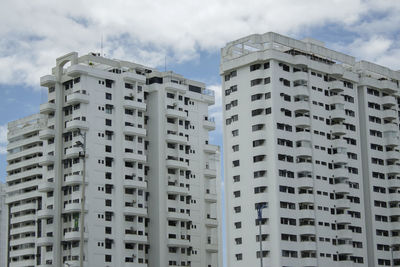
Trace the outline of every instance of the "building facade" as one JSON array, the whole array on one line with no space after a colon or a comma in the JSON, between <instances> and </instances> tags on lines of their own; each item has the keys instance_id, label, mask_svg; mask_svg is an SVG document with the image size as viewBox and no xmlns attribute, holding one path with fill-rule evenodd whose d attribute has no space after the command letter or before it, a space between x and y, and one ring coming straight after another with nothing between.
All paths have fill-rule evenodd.
<instances>
[{"instance_id":1,"label":"building facade","mask_svg":"<svg viewBox=\"0 0 400 267\"><path fill-rule=\"evenodd\" d=\"M7 238L8 216L8 211L7 206L5 201L6 197L5 183L4 185L1 181L0 183L0 265L2 266L6 266L7 254Z\"/></svg>"},{"instance_id":2,"label":"building facade","mask_svg":"<svg viewBox=\"0 0 400 267\"><path fill-rule=\"evenodd\" d=\"M224 138L224 157L227 235L227 266L259 266L261 256L264 266L400 266L399 217L400 189L399 142L399 87L400 73L372 63L363 61L357 62L354 57L325 48L323 43L312 39L300 41L274 33L267 33L262 35L253 35L228 43L222 50L220 72L222 79ZM257 208L263 206L261 220L257 220ZM261 223L261 237L258 231Z\"/></svg>"},{"instance_id":3,"label":"building facade","mask_svg":"<svg viewBox=\"0 0 400 267\"><path fill-rule=\"evenodd\" d=\"M77 53L71 53L57 59L51 74L41 77L41 85L48 88L48 101L40 106L40 113L9 124L7 202L10 208L9 255L9 266L220 266L221 259L220 214L218 199L219 193L219 148L208 143L208 131L215 129L215 124L208 116L208 106L214 104L214 95L201 83L187 79L171 72L163 72L130 62L107 59L96 54L90 54L78 57Z\"/></svg>"}]
</instances>

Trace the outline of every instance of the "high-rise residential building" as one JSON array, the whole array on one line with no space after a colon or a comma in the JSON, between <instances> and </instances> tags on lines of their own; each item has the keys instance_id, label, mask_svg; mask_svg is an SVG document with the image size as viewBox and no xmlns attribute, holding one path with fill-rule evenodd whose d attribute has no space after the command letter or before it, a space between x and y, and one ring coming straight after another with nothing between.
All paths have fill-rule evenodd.
<instances>
[{"instance_id":1,"label":"high-rise residential building","mask_svg":"<svg viewBox=\"0 0 400 267\"><path fill-rule=\"evenodd\" d=\"M400 72L365 61L356 61L354 57L326 48L322 42L311 39L300 41L274 33L268 33L261 35L255 34L229 43L222 49L221 64L223 103L225 192L226 196L227 266L260 266L260 259L265 266L400 266L400 202L399 103L400 93L399 88ZM263 207L261 220L257 219L257 209ZM261 223L261 237L258 231Z\"/></svg>"},{"instance_id":2,"label":"high-rise residential building","mask_svg":"<svg viewBox=\"0 0 400 267\"><path fill-rule=\"evenodd\" d=\"M6 195L5 186L6 185L1 182L0 183L0 266L6 266L7 252L7 238L8 216L8 211L7 206L5 201Z\"/></svg>"},{"instance_id":3,"label":"high-rise residential building","mask_svg":"<svg viewBox=\"0 0 400 267\"><path fill-rule=\"evenodd\" d=\"M40 106L40 113L9 124L7 167L7 202L10 209L9 246L9 266L88 266L206 266L211 267L221 266L221 243L219 196L220 163L219 148L208 141L208 133L215 128L215 123L208 115L208 106L215 103L213 92L205 89L205 84L187 79L172 72L162 72L134 63L104 58L98 54L90 54L79 57L77 53L71 53L57 59L51 74L41 77L41 85L48 88L48 101Z\"/></svg>"}]
</instances>

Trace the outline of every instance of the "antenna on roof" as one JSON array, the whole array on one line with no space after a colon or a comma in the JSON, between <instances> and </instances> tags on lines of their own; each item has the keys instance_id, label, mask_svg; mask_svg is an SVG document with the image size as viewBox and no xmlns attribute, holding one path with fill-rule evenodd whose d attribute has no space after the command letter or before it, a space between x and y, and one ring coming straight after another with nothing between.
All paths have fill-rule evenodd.
<instances>
[{"instance_id":1,"label":"antenna on roof","mask_svg":"<svg viewBox=\"0 0 400 267\"><path fill-rule=\"evenodd\" d=\"M103 56L103 34L101 34L101 56Z\"/></svg>"}]
</instances>

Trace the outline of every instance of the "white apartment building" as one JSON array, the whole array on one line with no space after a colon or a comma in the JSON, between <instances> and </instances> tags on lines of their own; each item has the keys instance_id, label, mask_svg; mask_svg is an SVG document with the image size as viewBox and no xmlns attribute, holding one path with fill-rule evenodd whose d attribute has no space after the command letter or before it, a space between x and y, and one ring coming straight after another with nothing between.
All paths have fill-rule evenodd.
<instances>
[{"instance_id":1,"label":"white apartment building","mask_svg":"<svg viewBox=\"0 0 400 267\"><path fill-rule=\"evenodd\" d=\"M221 266L221 241L219 197L220 161L219 148L208 143L208 131L215 129L215 123L208 116L208 106L214 104L214 94L205 88L205 84L190 80L171 72L163 72L130 62L108 59L96 54L90 54L79 57L75 52L58 58L51 74L41 77L41 85L48 88L48 101L40 106L40 113L9 124L7 200L10 210L9 251L9 266L177 266Z\"/></svg>"},{"instance_id":2,"label":"white apartment building","mask_svg":"<svg viewBox=\"0 0 400 267\"><path fill-rule=\"evenodd\" d=\"M1 182L0 183L0 266L6 266L7 252L7 237L8 215L8 211L7 206L5 201L6 195L5 186L6 185Z\"/></svg>"},{"instance_id":3,"label":"white apartment building","mask_svg":"<svg viewBox=\"0 0 400 267\"><path fill-rule=\"evenodd\" d=\"M274 33L251 35L229 43L222 50L220 72L222 77L224 132L224 157L227 235L227 266L260 266L260 256L264 266L400 266L400 202L399 106L399 87L400 73L366 61L356 62L355 58L326 48L322 42L310 39L300 41ZM258 221L256 208L264 204L262 220ZM259 234L259 222L262 226L261 238ZM260 238L262 242L262 252L259 243Z\"/></svg>"}]
</instances>

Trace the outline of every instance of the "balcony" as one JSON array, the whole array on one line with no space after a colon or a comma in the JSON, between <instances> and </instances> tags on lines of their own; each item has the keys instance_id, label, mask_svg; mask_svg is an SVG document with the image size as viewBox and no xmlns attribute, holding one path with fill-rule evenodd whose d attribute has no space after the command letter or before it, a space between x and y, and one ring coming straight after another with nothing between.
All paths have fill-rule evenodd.
<instances>
[{"instance_id":1,"label":"balcony","mask_svg":"<svg viewBox=\"0 0 400 267\"><path fill-rule=\"evenodd\" d=\"M187 144L187 137L178 135L179 134L175 134L169 133L168 135L167 133L166 141L168 142L182 144Z\"/></svg>"},{"instance_id":2,"label":"balcony","mask_svg":"<svg viewBox=\"0 0 400 267\"><path fill-rule=\"evenodd\" d=\"M136 243L143 244L147 244L148 242L148 237L144 235L132 234L125 234L124 237L124 242L129 243L133 242Z\"/></svg>"},{"instance_id":3,"label":"balcony","mask_svg":"<svg viewBox=\"0 0 400 267\"><path fill-rule=\"evenodd\" d=\"M170 194L171 194L188 195L189 193L189 189L186 187L176 186L168 185L167 189L167 193Z\"/></svg>"},{"instance_id":4,"label":"balcony","mask_svg":"<svg viewBox=\"0 0 400 267\"><path fill-rule=\"evenodd\" d=\"M332 134L337 135L342 135L346 134L346 126L342 124L334 124L336 125L332 125Z\"/></svg>"},{"instance_id":5,"label":"balcony","mask_svg":"<svg viewBox=\"0 0 400 267\"><path fill-rule=\"evenodd\" d=\"M124 161L127 162L139 162L143 163L146 162L147 158L146 155L134 153L129 153L125 152L123 158Z\"/></svg>"},{"instance_id":6,"label":"balcony","mask_svg":"<svg viewBox=\"0 0 400 267\"><path fill-rule=\"evenodd\" d=\"M39 133L39 138L43 140L48 140L46 139L54 138L55 136L55 131L56 130L52 129L46 128L48 129L41 130Z\"/></svg>"},{"instance_id":7,"label":"balcony","mask_svg":"<svg viewBox=\"0 0 400 267\"><path fill-rule=\"evenodd\" d=\"M386 172L390 175L395 175L400 174L400 166L398 165L389 165L388 167L387 165L388 171Z\"/></svg>"},{"instance_id":8,"label":"balcony","mask_svg":"<svg viewBox=\"0 0 400 267\"><path fill-rule=\"evenodd\" d=\"M299 217L301 219L315 219L315 214L314 210L304 209L298 211ZM303 242L302 244L304 244Z\"/></svg>"},{"instance_id":9,"label":"balcony","mask_svg":"<svg viewBox=\"0 0 400 267\"><path fill-rule=\"evenodd\" d=\"M80 76L84 74L84 75L88 74L88 69L93 67L86 66L88 65L74 64L67 68L67 70L66 74L71 77L76 77Z\"/></svg>"},{"instance_id":10,"label":"balcony","mask_svg":"<svg viewBox=\"0 0 400 267\"><path fill-rule=\"evenodd\" d=\"M66 232L64 235L64 240L67 241L79 241L80 239L80 232L78 231L69 231L71 232ZM87 233L86 235L86 240L87 238Z\"/></svg>"},{"instance_id":11,"label":"balcony","mask_svg":"<svg viewBox=\"0 0 400 267\"><path fill-rule=\"evenodd\" d=\"M207 227L215 228L218 227L218 220L214 218L206 218L205 223Z\"/></svg>"},{"instance_id":12,"label":"balcony","mask_svg":"<svg viewBox=\"0 0 400 267\"><path fill-rule=\"evenodd\" d=\"M40 86L46 87L50 87L55 86L55 84L57 81L56 77L53 75L47 75L40 77Z\"/></svg>"},{"instance_id":13,"label":"balcony","mask_svg":"<svg viewBox=\"0 0 400 267\"><path fill-rule=\"evenodd\" d=\"M36 226L34 225L30 225L28 226L24 226L16 228L11 228L10 231L10 235L15 235L23 233L31 232L35 232L36 230Z\"/></svg>"},{"instance_id":14,"label":"balcony","mask_svg":"<svg viewBox=\"0 0 400 267\"><path fill-rule=\"evenodd\" d=\"M395 189L400 188L400 179L398 178L394 178L396 179L392 179L388 180L388 187L391 188Z\"/></svg>"},{"instance_id":15,"label":"balcony","mask_svg":"<svg viewBox=\"0 0 400 267\"><path fill-rule=\"evenodd\" d=\"M205 177L212 178L216 178L217 172L217 170L216 169L212 169L206 168L205 167L204 172Z\"/></svg>"},{"instance_id":16,"label":"balcony","mask_svg":"<svg viewBox=\"0 0 400 267\"><path fill-rule=\"evenodd\" d=\"M42 166L48 166L46 165L54 164L54 155L42 155L40 158L38 163Z\"/></svg>"},{"instance_id":17,"label":"balcony","mask_svg":"<svg viewBox=\"0 0 400 267\"><path fill-rule=\"evenodd\" d=\"M336 168L338 169L334 169L334 177L339 178L349 178L349 173L347 168Z\"/></svg>"},{"instance_id":18,"label":"balcony","mask_svg":"<svg viewBox=\"0 0 400 267\"><path fill-rule=\"evenodd\" d=\"M337 235L338 239L352 239L353 234L351 230L347 229L343 229L341 230L337 230Z\"/></svg>"},{"instance_id":19,"label":"balcony","mask_svg":"<svg viewBox=\"0 0 400 267\"><path fill-rule=\"evenodd\" d=\"M399 140L398 136L394 135L390 135L385 138L386 144L387 146L392 147L398 146L399 142Z\"/></svg>"},{"instance_id":20,"label":"balcony","mask_svg":"<svg viewBox=\"0 0 400 267\"><path fill-rule=\"evenodd\" d=\"M310 118L305 116L299 116L301 117L296 117L294 123L295 123L295 127L302 128L306 128L310 127L311 123Z\"/></svg>"},{"instance_id":21,"label":"balcony","mask_svg":"<svg viewBox=\"0 0 400 267\"><path fill-rule=\"evenodd\" d=\"M386 106L396 106L397 104L396 98L393 96L385 96L380 100L382 100L381 103Z\"/></svg>"},{"instance_id":22,"label":"balcony","mask_svg":"<svg viewBox=\"0 0 400 267\"><path fill-rule=\"evenodd\" d=\"M382 118L385 119L389 120L396 119L398 116L397 111L394 109L387 109L382 111Z\"/></svg>"},{"instance_id":23,"label":"balcony","mask_svg":"<svg viewBox=\"0 0 400 267\"><path fill-rule=\"evenodd\" d=\"M125 206L123 209L124 214L129 215L143 216L147 216L147 209L145 208L141 208Z\"/></svg>"},{"instance_id":24,"label":"balcony","mask_svg":"<svg viewBox=\"0 0 400 267\"><path fill-rule=\"evenodd\" d=\"M390 207L390 214L393 216L400 216L400 207L398 206L394 206L396 207Z\"/></svg>"},{"instance_id":25,"label":"balcony","mask_svg":"<svg viewBox=\"0 0 400 267\"><path fill-rule=\"evenodd\" d=\"M124 108L135 109L142 111L145 111L147 106L146 105L145 103L136 101L134 100L125 99L123 102L123 106Z\"/></svg>"},{"instance_id":26,"label":"balcony","mask_svg":"<svg viewBox=\"0 0 400 267\"><path fill-rule=\"evenodd\" d=\"M339 76L339 77L343 75L344 73L344 69L342 65L338 64L334 64L330 66L330 71L332 75Z\"/></svg>"},{"instance_id":27,"label":"balcony","mask_svg":"<svg viewBox=\"0 0 400 267\"><path fill-rule=\"evenodd\" d=\"M352 220L351 216L348 214L339 214L338 216L337 214L335 220L337 224L350 224Z\"/></svg>"},{"instance_id":28,"label":"balcony","mask_svg":"<svg viewBox=\"0 0 400 267\"><path fill-rule=\"evenodd\" d=\"M81 184L83 182L83 178L82 175L70 175L65 177L64 185L66 186L77 185Z\"/></svg>"},{"instance_id":29,"label":"balcony","mask_svg":"<svg viewBox=\"0 0 400 267\"><path fill-rule=\"evenodd\" d=\"M185 111L181 111L176 109L168 109L167 107L166 112L166 116L169 117L174 118L183 119L187 118L187 113Z\"/></svg>"},{"instance_id":30,"label":"balcony","mask_svg":"<svg viewBox=\"0 0 400 267\"><path fill-rule=\"evenodd\" d=\"M188 214L184 213L172 212L168 212L167 217L168 219L172 220L189 221L190 221L190 216Z\"/></svg>"},{"instance_id":31,"label":"balcony","mask_svg":"<svg viewBox=\"0 0 400 267\"><path fill-rule=\"evenodd\" d=\"M337 250L339 254L352 254L353 252L353 247L351 243L352 242L348 242L343 244L338 244L337 246Z\"/></svg>"},{"instance_id":32,"label":"balcony","mask_svg":"<svg viewBox=\"0 0 400 267\"><path fill-rule=\"evenodd\" d=\"M387 92L389 93L393 93L397 92L398 89L397 84L391 81L387 80L382 80L380 81L382 89Z\"/></svg>"},{"instance_id":33,"label":"balcony","mask_svg":"<svg viewBox=\"0 0 400 267\"><path fill-rule=\"evenodd\" d=\"M70 147L72 148L67 148L65 153L65 157L66 159L70 158L74 158L79 157L81 152L82 152L82 148L80 147Z\"/></svg>"},{"instance_id":34,"label":"balcony","mask_svg":"<svg viewBox=\"0 0 400 267\"><path fill-rule=\"evenodd\" d=\"M38 191L41 192L49 192L54 190L54 183L52 182L42 181L38 186Z\"/></svg>"},{"instance_id":35,"label":"balcony","mask_svg":"<svg viewBox=\"0 0 400 267\"><path fill-rule=\"evenodd\" d=\"M296 148L297 156L309 157L312 157L312 148L310 147L298 147Z\"/></svg>"},{"instance_id":36,"label":"balcony","mask_svg":"<svg viewBox=\"0 0 400 267\"><path fill-rule=\"evenodd\" d=\"M300 162L295 165L297 165L297 169L299 172L304 171L312 172L313 170L313 164L309 162Z\"/></svg>"},{"instance_id":37,"label":"balcony","mask_svg":"<svg viewBox=\"0 0 400 267\"><path fill-rule=\"evenodd\" d=\"M342 104L344 103L344 99L343 96L339 95L333 95L331 98L331 103L334 104Z\"/></svg>"},{"instance_id":38,"label":"balcony","mask_svg":"<svg viewBox=\"0 0 400 267\"><path fill-rule=\"evenodd\" d=\"M67 203L64 208L64 213L76 213L81 211L81 203Z\"/></svg>"},{"instance_id":39,"label":"balcony","mask_svg":"<svg viewBox=\"0 0 400 267\"><path fill-rule=\"evenodd\" d=\"M298 80L302 80L307 81L308 79L308 72L298 71L297 71L293 73L292 76L292 77L294 81Z\"/></svg>"},{"instance_id":40,"label":"balcony","mask_svg":"<svg viewBox=\"0 0 400 267\"><path fill-rule=\"evenodd\" d=\"M301 178L298 178L298 186L300 187L304 187L311 188L315 185L314 184L313 178L309 177L305 177Z\"/></svg>"},{"instance_id":41,"label":"balcony","mask_svg":"<svg viewBox=\"0 0 400 267\"><path fill-rule=\"evenodd\" d=\"M217 145L205 144L204 143L203 148L204 152L211 154L215 154L218 150L219 147Z\"/></svg>"},{"instance_id":42,"label":"balcony","mask_svg":"<svg viewBox=\"0 0 400 267\"><path fill-rule=\"evenodd\" d=\"M299 102L294 102L294 111L297 112L302 112L302 113L306 112L310 110L309 103L308 101L297 101Z\"/></svg>"},{"instance_id":43,"label":"balcony","mask_svg":"<svg viewBox=\"0 0 400 267\"><path fill-rule=\"evenodd\" d=\"M46 236L42 236L42 237L37 238L36 243L37 246L45 246L53 244L53 239L54 241L53 237Z\"/></svg>"},{"instance_id":44,"label":"balcony","mask_svg":"<svg viewBox=\"0 0 400 267\"><path fill-rule=\"evenodd\" d=\"M386 159L389 160L399 160L400 158L400 152L394 150L392 151L387 151L386 154Z\"/></svg>"},{"instance_id":45,"label":"balcony","mask_svg":"<svg viewBox=\"0 0 400 267\"><path fill-rule=\"evenodd\" d=\"M216 125L215 122L214 118L205 118L203 121L203 127L209 130L215 130Z\"/></svg>"},{"instance_id":46,"label":"balcony","mask_svg":"<svg viewBox=\"0 0 400 267\"><path fill-rule=\"evenodd\" d=\"M302 225L298 227L299 234L311 235L315 235L316 231L315 226L313 225Z\"/></svg>"},{"instance_id":47,"label":"balcony","mask_svg":"<svg viewBox=\"0 0 400 267\"><path fill-rule=\"evenodd\" d=\"M123 72L120 74L123 78L124 81L131 82L145 82L146 80L146 76L138 74L134 72L126 71L128 72Z\"/></svg>"},{"instance_id":48,"label":"balcony","mask_svg":"<svg viewBox=\"0 0 400 267\"><path fill-rule=\"evenodd\" d=\"M145 181L141 181L130 179L125 179L123 183L123 186L126 188L133 188L146 189L147 187L147 183Z\"/></svg>"},{"instance_id":49,"label":"balcony","mask_svg":"<svg viewBox=\"0 0 400 267\"><path fill-rule=\"evenodd\" d=\"M48 103L44 103L40 105L40 113L43 114L47 114L55 112L56 108L56 104L55 103L47 102Z\"/></svg>"},{"instance_id":50,"label":"balcony","mask_svg":"<svg viewBox=\"0 0 400 267\"><path fill-rule=\"evenodd\" d=\"M344 165L348 163L348 159L346 154L344 153L340 153L342 154L336 154L332 155L332 162L335 164L339 164Z\"/></svg>"},{"instance_id":51,"label":"balcony","mask_svg":"<svg viewBox=\"0 0 400 267\"><path fill-rule=\"evenodd\" d=\"M335 148L347 148L347 144L346 140L342 139L336 139L332 141L332 147Z\"/></svg>"},{"instance_id":52,"label":"balcony","mask_svg":"<svg viewBox=\"0 0 400 267\"><path fill-rule=\"evenodd\" d=\"M336 208L343 209L348 209L350 208L350 204L351 204L349 199L345 198L341 198L343 199L337 199L335 202Z\"/></svg>"},{"instance_id":53,"label":"balcony","mask_svg":"<svg viewBox=\"0 0 400 267\"><path fill-rule=\"evenodd\" d=\"M399 129L397 124L395 123L387 123L383 125L383 130L385 133L387 132L391 133L389 132L393 132L397 133Z\"/></svg>"},{"instance_id":54,"label":"balcony","mask_svg":"<svg viewBox=\"0 0 400 267\"><path fill-rule=\"evenodd\" d=\"M207 191L206 190L205 197L206 202L215 203L217 202L217 194L215 193L210 193Z\"/></svg>"},{"instance_id":55,"label":"balcony","mask_svg":"<svg viewBox=\"0 0 400 267\"><path fill-rule=\"evenodd\" d=\"M216 243L207 243L206 246L206 251L212 253L217 253L218 251L218 244Z\"/></svg>"},{"instance_id":56,"label":"balcony","mask_svg":"<svg viewBox=\"0 0 400 267\"><path fill-rule=\"evenodd\" d=\"M41 209L43 210L38 210L36 214L38 219L42 219L51 218L54 216L54 210L52 209Z\"/></svg>"},{"instance_id":57,"label":"balcony","mask_svg":"<svg viewBox=\"0 0 400 267\"><path fill-rule=\"evenodd\" d=\"M336 109L331 111L331 119L336 120L345 120L346 116L345 111L344 109Z\"/></svg>"},{"instance_id":58,"label":"balcony","mask_svg":"<svg viewBox=\"0 0 400 267\"><path fill-rule=\"evenodd\" d=\"M349 184L345 183L338 183L340 184L336 184L335 187L334 191L337 193L342 194L349 194L350 192Z\"/></svg>"},{"instance_id":59,"label":"balcony","mask_svg":"<svg viewBox=\"0 0 400 267\"><path fill-rule=\"evenodd\" d=\"M311 134L312 133L303 131L301 132L297 132L295 137L296 139L296 141L311 141Z\"/></svg>"},{"instance_id":60,"label":"balcony","mask_svg":"<svg viewBox=\"0 0 400 267\"><path fill-rule=\"evenodd\" d=\"M293 95L294 97L305 96L309 96L309 90L307 86L297 86L293 88Z\"/></svg>"},{"instance_id":61,"label":"balcony","mask_svg":"<svg viewBox=\"0 0 400 267\"><path fill-rule=\"evenodd\" d=\"M183 84L181 84L170 82L166 82L165 84L164 82L165 88L165 89L169 91L178 92L183 94L186 93L187 89L187 85Z\"/></svg>"},{"instance_id":62,"label":"balcony","mask_svg":"<svg viewBox=\"0 0 400 267\"><path fill-rule=\"evenodd\" d=\"M297 197L298 202L301 203L314 203L314 198L313 194L299 194Z\"/></svg>"},{"instance_id":63,"label":"balcony","mask_svg":"<svg viewBox=\"0 0 400 267\"><path fill-rule=\"evenodd\" d=\"M133 135L135 135L145 137L147 132L146 133L146 129L142 128L140 128L133 126L124 126L124 134Z\"/></svg>"},{"instance_id":64,"label":"balcony","mask_svg":"<svg viewBox=\"0 0 400 267\"><path fill-rule=\"evenodd\" d=\"M344 90L344 86L342 81L336 80L334 81L330 81L328 87L330 91L337 93L343 92Z\"/></svg>"},{"instance_id":65,"label":"balcony","mask_svg":"<svg viewBox=\"0 0 400 267\"><path fill-rule=\"evenodd\" d=\"M24 248L16 250L10 250L9 252L9 256L12 257L16 257L28 255L35 255L35 248L33 247L31 248ZM24 259L23 263L24 264L19 266L35 266L35 261L33 260L29 260L25 261ZM34 263L31 265L25 265L27 262L32 263ZM15 266L13 263L10 265L14 267ZM21 263L21 261L17 262L20 263Z\"/></svg>"},{"instance_id":66,"label":"balcony","mask_svg":"<svg viewBox=\"0 0 400 267\"><path fill-rule=\"evenodd\" d=\"M166 164L168 168L177 168L185 170L188 168L188 163L187 163L184 161L180 161L176 159L166 159Z\"/></svg>"},{"instance_id":67,"label":"balcony","mask_svg":"<svg viewBox=\"0 0 400 267\"><path fill-rule=\"evenodd\" d=\"M85 104L89 103L89 96L86 94L79 92L75 92L71 94L66 96L66 103L67 105L71 105L80 104L80 103Z\"/></svg>"},{"instance_id":68,"label":"balcony","mask_svg":"<svg viewBox=\"0 0 400 267\"><path fill-rule=\"evenodd\" d=\"M81 129L79 130L88 130L89 126L87 121L77 120L71 120L73 121L68 121L66 124L66 128L64 128L68 131Z\"/></svg>"},{"instance_id":69,"label":"balcony","mask_svg":"<svg viewBox=\"0 0 400 267\"><path fill-rule=\"evenodd\" d=\"M186 239L175 239L169 238L167 242L167 246L170 247L190 247L190 241Z\"/></svg>"}]
</instances>

